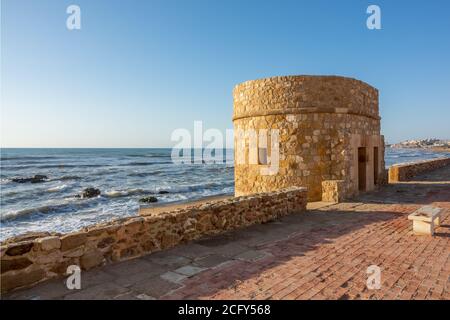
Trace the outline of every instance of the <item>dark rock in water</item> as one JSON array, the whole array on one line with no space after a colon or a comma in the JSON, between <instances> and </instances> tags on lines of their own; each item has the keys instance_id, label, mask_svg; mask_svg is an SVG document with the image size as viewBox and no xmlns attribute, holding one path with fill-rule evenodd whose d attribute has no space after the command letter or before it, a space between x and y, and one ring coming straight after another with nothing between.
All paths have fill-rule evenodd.
<instances>
[{"instance_id":1,"label":"dark rock in water","mask_svg":"<svg viewBox=\"0 0 450 320\"><path fill-rule=\"evenodd\" d=\"M167 194L170 192L168 191L162 190L157 193L159 194Z\"/></svg>"},{"instance_id":2,"label":"dark rock in water","mask_svg":"<svg viewBox=\"0 0 450 320\"><path fill-rule=\"evenodd\" d=\"M13 178L12 181L18 183L23 183L30 182L30 179L32 178Z\"/></svg>"},{"instance_id":3,"label":"dark rock in water","mask_svg":"<svg viewBox=\"0 0 450 320\"><path fill-rule=\"evenodd\" d=\"M32 178L31 179L31 183L38 183L43 182L48 179L48 177L44 175L36 175Z\"/></svg>"},{"instance_id":4,"label":"dark rock in water","mask_svg":"<svg viewBox=\"0 0 450 320\"><path fill-rule=\"evenodd\" d=\"M148 197L144 197L139 200L139 202L148 203L153 203L158 201L158 199L156 197L152 196L146 196Z\"/></svg>"},{"instance_id":5,"label":"dark rock in water","mask_svg":"<svg viewBox=\"0 0 450 320\"><path fill-rule=\"evenodd\" d=\"M84 189L81 195L81 198L91 198L99 196L101 193L101 191L99 189L91 187Z\"/></svg>"},{"instance_id":6,"label":"dark rock in water","mask_svg":"<svg viewBox=\"0 0 450 320\"><path fill-rule=\"evenodd\" d=\"M26 178L13 178L12 181L18 183L29 183L27 182L34 183L39 183L44 182L49 179L48 178L48 177L44 175L35 175L34 177Z\"/></svg>"},{"instance_id":7,"label":"dark rock in water","mask_svg":"<svg viewBox=\"0 0 450 320\"><path fill-rule=\"evenodd\" d=\"M78 176L74 176L68 175L70 176L63 176L55 180L62 180L60 181L71 180L79 180L82 178Z\"/></svg>"}]
</instances>

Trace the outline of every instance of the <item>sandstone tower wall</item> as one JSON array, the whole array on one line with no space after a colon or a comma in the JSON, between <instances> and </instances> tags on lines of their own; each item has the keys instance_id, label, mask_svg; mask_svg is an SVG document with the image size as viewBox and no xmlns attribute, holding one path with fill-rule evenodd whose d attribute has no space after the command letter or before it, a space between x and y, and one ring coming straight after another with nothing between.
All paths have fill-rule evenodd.
<instances>
[{"instance_id":1,"label":"sandstone tower wall","mask_svg":"<svg viewBox=\"0 0 450 320\"><path fill-rule=\"evenodd\" d=\"M372 190L385 180L384 159L384 142L380 132L380 121L378 103L378 91L364 82L349 78L334 76L288 76L269 78L245 82L236 86L233 93L234 101L234 110L233 119L235 132L240 131L244 132L244 140L235 137L235 196L272 191L292 186L308 186L308 197L310 201L321 200L323 195L333 190L325 190L334 184L328 180L338 181L341 195L350 196L362 191ZM258 137L256 151L252 151L249 133L253 130L262 133L266 129L278 129L279 167L276 173L271 175L261 174L261 168L273 165L270 138L262 150ZM258 159L255 163L250 160L256 152Z\"/></svg>"}]
</instances>

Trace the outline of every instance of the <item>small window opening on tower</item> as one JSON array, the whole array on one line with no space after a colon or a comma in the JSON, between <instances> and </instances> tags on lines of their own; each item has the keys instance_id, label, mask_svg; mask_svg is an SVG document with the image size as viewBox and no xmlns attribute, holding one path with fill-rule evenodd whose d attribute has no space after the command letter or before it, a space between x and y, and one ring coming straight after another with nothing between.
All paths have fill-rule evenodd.
<instances>
[{"instance_id":1,"label":"small window opening on tower","mask_svg":"<svg viewBox=\"0 0 450 320\"><path fill-rule=\"evenodd\" d=\"M259 147L258 150L258 163L261 165L267 165L268 163L267 147Z\"/></svg>"}]
</instances>

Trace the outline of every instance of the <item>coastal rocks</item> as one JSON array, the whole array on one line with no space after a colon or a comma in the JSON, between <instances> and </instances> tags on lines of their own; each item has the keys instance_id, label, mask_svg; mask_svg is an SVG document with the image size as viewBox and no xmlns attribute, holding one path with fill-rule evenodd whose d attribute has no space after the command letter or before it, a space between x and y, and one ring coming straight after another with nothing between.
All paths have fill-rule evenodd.
<instances>
[{"instance_id":1,"label":"coastal rocks","mask_svg":"<svg viewBox=\"0 0 450 320\"><path fill-rule=\"evenodd\" d=\"M99 189L91 187L84 189L81 195L81 198L91 198L99 196L101 193L101 191Z\"/></svg>"},{"instance_id":2,"label":"coastal rocks","mask_svg":"<svg viewBox=\"0 0 450 320\"><path fill-rule=\"evenodd\" d=\"M62 181L71 180L81 180L82 178L78 176L73 175L69 175L67 176L63 176L57 179L58 180Z\"/></svg>"},{"instance_id":3,"label":"coastal rocks","mask_svg":"<svg viewBox=\"0 0 450 320\"><path fill-rule=\"evenodd\" d=\"M152 196L147 196L145 197L144 197L140 199L139 198L139 202L146 203L154 203L158 201L158 199L156 197Z\"/></svg>"},{"instance_id":4,"label":"coastal rocks","mask_svg":"<svg viewBox=\"0 0 450 320\"><path fill-rule=\"evenodd\" d=\"M154 196L146 196L139 199L139 202L144 203L153 203L158 202L158 198ZM170 192L165 190L161 190L157 192L161 195L165 194L167 194Z\"/></svg>"},{"instance_id":5,"label":"coastal rocks","mask_svg":"<svg viewBox=\"0 0 450 320\"><path fill-rule=\"evenodd\" d=\"M45 175L35 175L35 176L27 178L13 178L11 181L18 183L26 183L30 182L31 183L40 183L44 182L48 180L48 177Z\"/></svg>"},{"instance_id":6,"label":"coastal rocks","mask_svg":"<svg viewBox=\"0 0 450 320\"><path fill-rule=\"evenodd\" d=\"M44 182L49 179L48 178L46 175L35 175L35 176L31 178L31 183L39 183Z\"/></svg>"}]
</instances>

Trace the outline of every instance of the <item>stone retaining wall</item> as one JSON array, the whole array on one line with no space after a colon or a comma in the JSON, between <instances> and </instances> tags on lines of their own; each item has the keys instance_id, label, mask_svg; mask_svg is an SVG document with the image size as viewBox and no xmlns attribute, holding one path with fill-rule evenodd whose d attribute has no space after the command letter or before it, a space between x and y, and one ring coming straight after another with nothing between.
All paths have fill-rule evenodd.
<instances>
[{"instance_id":1,"label":"stone retaining wall","mask_svg":"<svg viewBox=\"0 0 450 320\"><path fill-rule=\"evenodd\" d=\"M5 292L16 288L29 286L47 279L65 275L68 266L77 265L86 270L108 263L129 259L172 247L178 244L199 238L206 235L212 235L239 228L276 219L289 214L305 211L307 194L306 188L295 187L273 192L213 201L202 204L189 206L155 215L149 215L120 219L86 228L81 231L62 235L56 234L25 235L4 241L1 245L1 291Z\"/></svg>"},{"instance_id":2,"label":"stone retaining wall","mask_svg":"<svg viewBox=\"0 0 450 320\"><path fill-rule=\"evenodd\" d=\"M441 159L436 159L407 164L402 164L391 166L389 169L389 181L390 183L394 182L405 181L421 173L434 170L445 166L450 164L450 158L439 158Z\"/></svg>"}]
</instances>

